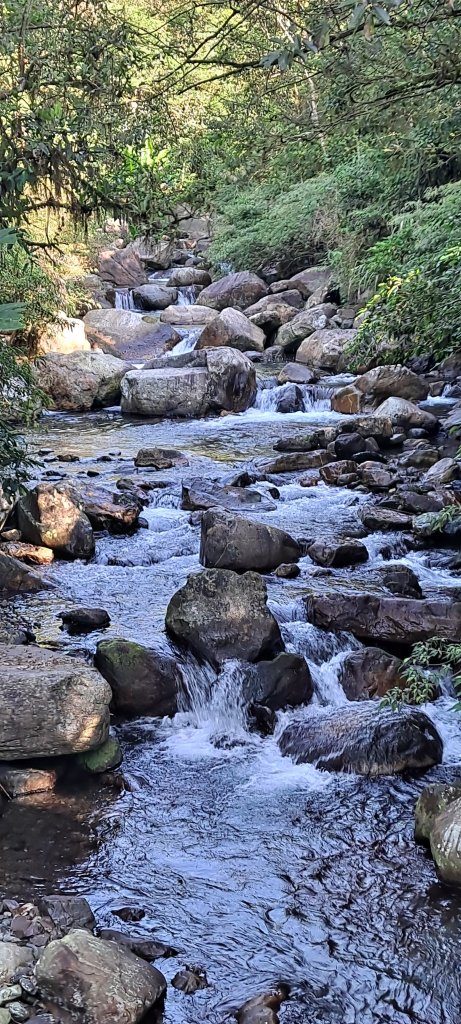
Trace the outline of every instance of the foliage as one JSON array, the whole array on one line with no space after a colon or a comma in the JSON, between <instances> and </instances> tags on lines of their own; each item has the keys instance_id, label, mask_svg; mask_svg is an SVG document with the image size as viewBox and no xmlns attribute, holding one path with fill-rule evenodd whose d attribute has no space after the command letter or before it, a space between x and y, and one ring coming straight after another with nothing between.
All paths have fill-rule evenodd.
<instances>
[{"instance_id":1,"label":"foliage","mask_svg":"<svg viewBox=\"0 0 461 1024\"><path fill-rule=\"evenodd\" d=\"M59 311L63 304L64 291L57 277L49 270L45 270L37 258L33 258L23 245L17 243L12 246L0 248L0 304L17 302L21 304L22 315L20 328L10 326L9 330L17 332L16 341L28 348L33 349L35 342L48 324L59 321Z\"/></svg>"},{"instance_id":2,"label":"foliage","mask_svg":"<svg viewBox=\"0 0 461 1024\"><path fill-rule=\"evenodd\" d=\"M461 644L453 643L444 638L435 638L414 645L411 656L404 661L402 672L407 684L404 688L394 688L388 691L381 703L383 707L389 707L396 711L405 704L419 705L433 699L439 691L440 685L449 674L452 678L452 683L457 693L461 692ZM461 710L461 703L455 705L456 710Z\"/></svg>"}]
</instances>

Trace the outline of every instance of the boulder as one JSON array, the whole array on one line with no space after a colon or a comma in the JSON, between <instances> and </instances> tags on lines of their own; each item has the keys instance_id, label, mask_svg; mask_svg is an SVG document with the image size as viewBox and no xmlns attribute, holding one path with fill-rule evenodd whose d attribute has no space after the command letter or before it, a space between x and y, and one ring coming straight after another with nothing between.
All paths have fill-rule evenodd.
<instances>
[{"instance_id":1,"label":"boulder","mask_svg":"<svg viewBox=\"0 0 461 1024\"><path fill-rule=\"evenodd\" d=\"M308 596L306 600L307 619L315 625L330 631L347 631L361 639L390 643L409 645L435 637L449 637L452 643L461 642L461 603L445 598L419 600L352 592L344 593L338 591Z\"/></svg>"},{"instance_id":2,"label":"boulder","mask_svg":"<svg viewBox=\"0 0 461 1024\"><path fill-rule=\"evenodd\" d=\"M123 249L109 249L101 251L99 255L99 274L104 281L121 288L133 288L148 281L147 277L140 259L131 248Z\"/></svg>"},{"instance_id":3,"label":"boulder","mask_svg":"<svg viewBox=\"0 0 461 1024\"><path fill-rule=\"evenodd\" d=\"M87 930L74 929L62 939L57 939L48 945L36 966L36 977L41 996L54 1006L69 1013L85 1024L137 1024L150 1009L163 1001L166 989L166 981L160 972L120 944L103 940L94 936Z\"/></svg>"},{"instance_id":4,"label":"boulder","mask_svg":"<svg viewBox=\"0 0 461 1024\"><path fill-rule=\"evenodd\" d=\"M382 464L370 460L362 462L359 469L359 475L362 482L366 487L373 491L388 491L394 482L394 478Z\"/></svg>"},{"instance_id":5,"label":"boulder","mask_svg":"<svg viewBox=\"0 0 461 1024\"><path fill-rule=\"evenodd\" d=\"M458 479L460 474L459 462L452 458L443 458L432 465L422 478L422 485L435 489L450 482L454 479Z\"/></svg>"},{"instance_id":6,"label":"boulder","mask_svg":"<svg viewBox=\"0 0 461 1024\"><path fill-rule=\"evenodd\" d=\"M429 385L425 380L402 365L388 365L375 367L355 380L354 387L364 394L367 402L374 402L378 404L388 398L393 397L401 398L416 402L422 401L427 398L429 391Z\"/></svg>"},{"instance_id":7,"label":"boulder","mask_svg":"<svg viewBox=\"0 0 461 1024\"><path fill-rule=\"evenodd\" d=\"M165 287L152 283L142 285L133 290L133 298L135 303L140 309L147 310L162 310L172 305L177 301L178 293L176 288L170 287Z\"/></svg>"},{"instance_id":8,"label":"boulder","mask_svg":"<svg viewBox=\"0 0 461 1024\"><path fill-rule=\"evenodd\" d=\"M273 660L260 662L249 669L243 690L245 701L250 704L257 704L268 708L273 711L283 710L289 707L295 707L309 703L313 695L313 684L309 668L304 658L299 655L286 652L282 652Z\"/></svg>"},{"instance_id":9,"label":"boulder","mask_svg":"<svg viewBox=\"0 0 461 1024\"><path fill-rule=\"evenodd\" d=\"M235 307L241 310L245 310L267 294L268 288L264 281L255 274L245 271L230 274L214 282L202 291L200 297L200 303L215 310L221 311L227 307Z\"/></svg>"},{"instance_id":10,"label":"boulder","mask_svg":"<svg viewBox=\"0 0 461 1024\"><path fill-rule=\"evenodd\" d=\"M424 429L430 433L434 433L438 428L438 421L432 414L424 411L419 408L411 402L401 398L387 398L376 410L376 415L388 418L392 423L394 427L400 426L406 429L415 427Z\"/></svg>"},{"instance_id":11,"label":"boulder","mask_svg":"<svg viewBox=\"0 0 461 1024\"><path fill-rule=\"evenodd\" d=\"M270 293L251 305L244 311L246 316L251 317L263 313L270 313L271 309L276 308L280 305L285 306L289 306L296 311L302 309L304 305L302 297L298 290L294 289L285 291L283 295Z\"/></svg>"},{"instance_id":12,"label":"boulder","mask_svg":"<svg viewBox=\"0 0 461 1024\"><path fill-rule=\"evenodd\" d=\"M412 598L416 600L421 599L423 595L422 591L418 578L412 569L405 565L391 564L379 569L379 573L382 585L392 593L398 596Z\"/></svg>"},{"instance_id":13,"label":"boulder","mask_svg":"<svg viewBox=\"0 0 461 1024\"><path fill-rule=\"evenodd\" d=\"M337 462L330 461L323 465L320 471L320 475L326 483L339 486L344 485L344 482L350 480L350 478L357 478L358 468L357 463L352 460L344 459ZM328 455L328 460L332 457Z\"/></svg>"},{"instance_id":14,"label":"boulder","mask_svg":"<svg viewBox=\"0 0 461 1024\"><path fill-rule=\"evenodd\" d=\"M411 529L413 520L411 516L395 510L379 506L367 505L362 507L359 514L364 526L371 531L397 531Z\"/></svg>"},{"instance_id":15,"label":"boulder","mask_svg":"<svg viewBox=\"0 0 461 1024\"><path fill-rule=\"evenodd\" d=\"M329 269L320 267L310 267L296 274L289 279L287 283L288 288L298 289L304 299L308 299L314 293L321 290L326 298L332 287L333 279L332 273Z\"/></svg>"},{"instance_id":16,"label":"boulder","mask_svg":"<svg viewBox=\"0 0 461 1024\"><path fill-rule=\"evenodd\" d=\"M369 557L367 549L364 544L359 541L353 540L338 541L318 540L308 548L308 555L316 564L330 568L339 568L363 563L367 561Z\"/></svg>"},{"instance_id":17,"label":"boulder","mask_svg":"<svg viewBox=\"0 0 461 1024\"><path fill-rule=\"evenodd\" d=\"M0 940L0 985L9 985L13 980L17 971L21 968L26 968L33 963L33 954L31 949L21 946L6 941Z\"/></svg>"},{"instance_id":18,"label":"boulder","mask_svg":"<svg viewBox=\"0 0 461 1024\"><path fill-rule=\"evenodd\" d=\"M32 544L53 549L59 557L72 559L88 559L94 555L95 543L91 523L84 511L82 502L74 492L65 484L47 484L41 483L20 498L17 507L17 517L20 530L25 540Z\"/></svg>"},{"instance_id":19,"label":"boulder","mask_svg":"<svg viewBox=\"0 0 461 1024\"><path fill-rule=\"evenodd\" d=\"M26 542L17 541L15 542L9 542L1 544L0 551L1 554L10 556L29 565L50 565L54 559L54 554L52 550L48 548L33 545Z\"/></svg>"},{"instance_id":20,"label":"boulder","mask_svg":"<svg viewBox=\"0 0 461 1024\"><path fill-rule=\"evenodd\" d=\"M417 801L415 809L415 841L429 843L431 833L438 816L456 801L461 800L461 782L452 784L433 784L424 789Z\"/></svg>"},{"instance_id":21,"label":"boulder","mask_svg":"<svg viewBox=\"0 0 461 1024\"><path fill-rule=\"evenodd\" d=\"M3 710L0 725L0 759L12 761L77 753L95 748L108 738L110 688L99 673L84 662L44 648L0 645L1 672L0 683L1 702Z\"/></svg>"},{"instance_id":22,"label":"boulder","mask_svg":"<svg viewBox=\"0 0 461 1024\"><path fill-rule=\"evenodd\" d=\"M198 479L182 485L181 508L187 511L199 511L218 507L227 511L240 510L270 511L276 509L276 504L265 494L253 488L228 485L220 486L211 482L203 481Z\"/></svg>"},{"instance_id":23,"label":"boulder","mask_svg":"<svg viewBox=\"0 0 461 1024\"><path fill-rule=\"evenodd\" d=\"M133 490L127 491L111 490L89 484L85 484L74 490L93 528L98 531L105 530L114 534L125 534L137 528L140 513L144 504L135 494Z\"/></svg>"},{"instance_id":24,"label":"boulder","mask_svg":"<svg viewBox=\"0 0 461 1024\"><path fill-rule=\"evenodd\" d=\"M211 284L211 277L207 271L196 267L183 267L179 268L174 268L170 275L169 280L170 284L177 287L188 287L196 285L201 286L207 286Z\"/></svg>"},{"instance_id":25,"label":"boulder","mask_svg":"<svg viewBox=\"0 0 461 1024\"><path fill-rule=\"evenodd\" d=\"M92 409L116 404L120 397L121 382L130 366L120 359L102 352L87 352L75 352L65 355L51 353L40 358L35 365L34 372L38 386L53 400L55 408L65 411L78 412L85 412Z\"/></svg>"},{"instance_id":26,"label":"boulder","mask_svg":"<svg viewBox=\"0 0 461 1024\"><path fill-rule=\"evenodd\" d=\"M265 335L263 330L256 326L240 311L232 308L226 308L210 323L204 329L197 343L197 349L213 347L229 347L237 349L242 352L251 351L263 352L265 343Z\"/></svg>"},{"instance_id":27,"label":"boulder","mask_svg":"<svg viewBox=\"0 0 461 1024\"><path fill-rule=\"evenodd\" d=\"M224 569L209 569L190 576L183 587L175 593L168 606L166 616L166 629L178 643L188 646L197 656L204 658L216 666L229 659L237 658L252 662L273 657L282 651L283 647L279 626L267 605L267 593L265 583L257 573L249 572L242 575Z\"/></svg>"},{"instance_id":28,"label":"boulder","mask_svg":"<svg viewBox=\"0 0 461 1024\"><path fill-rule=\"evenodd\" d=\"M321 305L317 307L299 312L279 329L276 336L276 344L280 346L284 351L293 352L298 348L302 341L315 332L326 328L329 321L329 317L332 307L325 305Z\"/></svg>"},{"instance_id":29,"label":"boulder","mask_svg":"<svg viewBox=\"0 0 461 1024\"><path fill-rule=\"evenodd\" d=\"M24 592L36 591L47 588L48 584L42 580L40 576L32 570L26 567L23 562L7 554L0 550L0 591L11 595Z\"/></svg>"},{"instance_id":30,"label":"boulder","mask_svg":"<svg viewBox=\"0 0 461 1024\"><path fill-rule=\"evenodd\" d=\"M36 762L28 765L4 762L0 764L0 791L10 799L17 799L18 797L29 796L39 793L50 792L54 790L57 782L58 774L56 769L51 767L36 767Z\"/></svg>"},{"instance_id":31,"label":"boulder","mask_svg":"<svg viewBox=\"0 0 461 1024\"><path fill-rule=\"evenodd\" d=\"M76 764L80 770L90 775L100 775L118 768L122 762L123 758L122 750L119 742L117 738L113 736L109 736L107 740L96 749L81 753L76 756Z\"/></svg>"},{"instance_id":32,"label":"boulder","mask_svg":"<svg viewBox=\"0 0 461 1024\"><path fill-rule=\"evenodd\" d=\"M348 700L353 701L384 697L388 691L395 688L404 689L407 684L401 673L402 661L378 648L368 647L347 654L341 664L339 680Z\"/></svg>"},{"instance_id":33,"label":"boulder","mask_svg":"<svg viewBox=\"0 0 461 1024\"><path fill-rule=\"evenodd\" d=\"M180 335L168 324L161 324L157 318L143 316L133 311L116 309L90 310L84 317L86 335L92 345L115 356L136 362L144 362L150 358L163 353L167 345L173 345L180 341Z\"/></svg>"},{"instance_id":34,"label":"boulder","mask_svg":"<svg viewBox=\"0 0 461 1024\"><path fill-rule=\"evenodd\" d=\"M445 884L457 886L461 885L461 797L449 803L447 807L435 819L430 834L430 847L439 877Z\"/></svg>"},{"instance_id":35,"label":"boulder","mask_svg":"<svg viewBox=\"0 0 461 1024\"><path fill-rule=\"evenodd\" d=\"M38 901L38 907L41 913L50 919L53 925L53 938L61 937L73 928L86 928L92 930L96 925L96 920L86 899L73 895L56 894L43 896Z\"/></svg>"},{"instance_id":36,"label":"boulder","mask_svg":"<svg viewBox=\"0 0 461 1024\"><path fill-rule=\"evenodd\" d=\"M280 529L217 509L211 509L202 516L201 528L200 563L209 568L219 568L242 572L253 570L259 572L270 572L283 563L297 561L300 556L300 548L296 540Z\"/></svg>"},{"instance_id":37,"label":"boulder","mask_svg":"<svg viewBox=\"0 0 461 1024\"><path fill-rule=\"evenodd\" d=\"M345 350L352 342L356 336L356 330L343 331L339 329L324 329L315 331L302 342L296 353L296 361L303 363L314 369L329 370L333 372L337 372L346 367ZM384 416L389 414L381 408L377 411Z\"/></svg>"},{"instance_id":38,"label":"boulder","mask_svg":"<svg viewBox=\"0 0 461 1024\"><path fill-rule=\"evenodd\" d=\"M105 609L90 607L79 607L59 614L63 624L67 626L70 633L76 634L89 632L106 628L110 625L110 617Z\"/></svg>"},{"instance_id":39,"label":"boulder","mask_svg":"<svg viewBox=\"0 0 461 1024\"><path fill-rule=\"evenodd\" d=\"M320 449L316 451L298 452L284 454L272 459L266 460L258 464L258 470L268 474L274 474L289 473L321 467L330 461L331 457L328 453Z\"/></svg>"},{"instance_id":40,"label":"boulder","mask_svg":"<svg viewBox=\"0 0 461 1024\"><path fill-rule=\"evenodd\" d=\"M279 1019L278 1012L282 1002L288 998L289 992L288 987L281 983L274 991L256 996L246 1001L237 1011L235 1015L238 1024L279 1024Z\"/></svg>"},{"instance_id":41,"label":"boulder","mask_svg":"<svg viewBox=\"0 0 461 1024\"><path fill-rule=\"evenodd\" d=\"M95 665L112 689L112 707L118 714L129 717L148 716L161 717L174 715L177 710L177 699L182 686L182 677L174 659L161 648L146 647L131 641L118 638L100 641L96 648Z\"/></svg>"},{"instance_id":42,"label":"boulder","mask_svg":"<svg viewBox=\"0 0 461 1024\"><path fill-rule=\"evenodd\" d=\"M158 471L160 470L164 471L179 465L188 465L188 458L180 451L176 449L168 449L156 447L139 449L135 459L135 466L139 468L152 468Z\"/></svg>"},{"instance_id":43,"label":"boulder","mask_svg":"<svg viewBox=\"0 0 461 1024\"><path fill-rule=\"evenodd\" d=\"M58 323L49 324L40 336L36 349L37 355L44 355L50 353L68 354L72 352L90 350L90 344L86 337L84 320L69 317L60 312Z\"/></svg>"},{"instance_id":44,"label":"boulder","mask_svg":"<svg viewBox=\"0 0 461 1024\"><path fill-rule=\"evenodd\" d=\"M122 389L122 410L132 415L187 418L192 418L223 410L235 412L245 411L253 402L256 394L256 377L254 367L246 356L232 348L208 349L198 353L188 353L185 359L171 357L171 363L167 356L164 363L159 360L155 369L130 371L124 379Z\"/></svg>"},{"instance_id":45,"label":"boulder","mask_svg":"<svg viewBox=\"0 0 461 1024\"><path fill-rule=\"evenodd\" d=\"M372 438L365 438L358 432L339 434L334 443L335 454L339 460L345 460L354 459L356 455L367 452L374 453L379 452L379 447L376 441Z\"/></svg>"},{"instance_id":46,"label":"boulder","mask_svg":"<svg viewBox=\"0 0 461 1024\"><path fill-rule=\"evenodd\" d=\"M320 713L291 724L285 729L280 739L282 754L291 756L296 763L313 763L316 767L332 771L344 771L373 776L394 774L408 770L420 770L441 763L443 751L442 741L430 719L422 712L413 708L404 708L398 712L378 708L374 702L364 702L358 705L325 709Z\"/></svg>"},{"instance_id":47,"label":"boulder","mask_svg":"<svg viewBox=\"0 0 461 1024\"><path fill-rule=\"evenodd\" d=\"M210 323L218 316L218 312L201 303L187 306L171 305L161 312L160 317L160 321L165 324L183 327L203 326Z\"/></svg>"},{"instance_id":48,"label":"boulder","mask_svg":"<svg viewBox=\"0 0 461 1024\"><path fill-rule=\"evenodd\" d=\"M337 390L331 400L331 405L332 411L345 415L355 415L361 412L365 403L363 394L353 385L348 385Z\"/></svg>"},{"instance_id":49,"label":"boulder","mask_svg":"<svg viewBox=\"0 0 461 1024\"><path fill-rule=\"evenodd\" d=\"M308 368L296 363L287 363L280 372L277 379L279 385L283 385L287 383L292 383L302 385L307 385L312 383L316 380L315 376Z\"/></svg>"}]
</instances>

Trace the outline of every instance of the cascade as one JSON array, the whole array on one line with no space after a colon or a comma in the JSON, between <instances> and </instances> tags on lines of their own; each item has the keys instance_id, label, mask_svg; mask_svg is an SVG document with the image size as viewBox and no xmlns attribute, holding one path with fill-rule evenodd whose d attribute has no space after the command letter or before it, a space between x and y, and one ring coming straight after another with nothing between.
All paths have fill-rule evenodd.
<instances>
[{"instance_id":1,"label":"cascade","mask_svg":"<svg viewBox=\"0 0 461 1024\"><path fill-rule=\"evenodd\" d=\"M133 311L136 309L133 297L133 293L132 290L126 289L115 289L115 309L129 311Z\"/></svg>"},{"instance_id":2,"label":"cascade","mask_svg":"<svg viewBox=\"0 0 461 1024\"><path fill-rule=\"evenodd\" d=\"M295 386L302 395L302 409L293 408L293 412L331 411L331 399L335 389L319 385L294 385L289 383L279 386L258 386L254 407L264 413L280 413L280 408L293 392Z\"/></svg>"}]
</instances>

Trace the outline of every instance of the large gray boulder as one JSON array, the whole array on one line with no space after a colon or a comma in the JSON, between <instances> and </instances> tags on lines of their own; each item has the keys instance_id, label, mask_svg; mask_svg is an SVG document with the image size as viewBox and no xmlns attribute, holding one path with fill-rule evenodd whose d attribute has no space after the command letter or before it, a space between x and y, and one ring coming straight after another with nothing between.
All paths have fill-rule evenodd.
<instances>
[{"instance_id":1,"label":"large gray boulder","mask_svg":"<svg viewBox=\"0 0 461 1024\"><path fill-rule=\"evenodd\" d=\"M415 842L429 843L432 830L439 815L443 812L453 803L461 800L461 784L458 780L451 784L442 783L430 785L424 789L417 801L415 809Z\"/></svg>"},{"instance_id":2,"label":"large gray boulder","mask_svg":"<svg viewBox=\"0 0 461 1024\"><path fill-rule=\"evenodd\" d=\"M294 352L304 340L315 332L325 329L328 325L330 316L333 314L335 307L324 304L314 308L304 310L296 314L289 322L284 324L277 333L275 343L288 352Z\"/></svg>"},{"instance_id":3,"label":"large gray boulder","mask_svg":"<svg viewBox=\"0 0 461 1024\"><path fill-rule=\"evenodd\" d=\"M411 402L402 398L392 397L385 400L376 410L376 415L390 419L394 427L403 427L404 429L415 428L421 428L426 430L430 433L436 432L438 428L438 422L435 416L419 408Z\"/></svg>"},{"instance_id":4,"label":"large gray boulder","mask_svg":"<svg viewBox=\"0 0 461 1024\"><path fill-rule=\"evenodd\" d=\"M147 276L140 258L130 247L123 249L107 249L100 252L99 257L99 273L103 280L117 287L125 288L132 288L147 281Z\"/></svg>"},{"instance_id":5,"label":"large gray boulder","mask_svg":"<svg viewBox=\"0 0 461 1024\"><path fill-rule=\"evenodd\" d=\"M40 358L35 365L35 374L38 386L53 400L55 408L65 411L84 412L94 408L99 408L116 404L120 397L121 382L130 365L120 359L102 352L86 351L66 354L50 353Z\"/></svg>"},{"instance_id":6,"label":"large gray boulder","mask_svg":"<svg viewBox=\"0 0 461 1024\"><path fill-rule=\"evenodd\" d=\"M345 350L354 339L358 333L354 330L326 329L316 330L302 341L296 353L296 360L312 368L337 372L346 368ZM388 415L383 410L382 415Z\"/></svg>"},{"instance_id":7,"label":"large gray boulder","mask_svg":"<svg viewBox=\"0 0 461 1024\"><path fill-rule=\"evenodd\" d=\"M30 646L2 645L0 647L0 695L2 710L0 725L0 759L12 761L70 754L90 750L99 746L107 739L109 730L109 708L111 693L109 685L97 671L84 662L47 649Z\"/></svg>"},{"instance_id":8,"label":"large gray boulder","mask_svg":"<svg viewBox=\"0 0 461 1024\"><path fill-rule=\"evenodd\" d=\"M408 769L424 769L441 762L443 753L443 743L430 719L422 711L412 708L404 708L398 712L382 709L373 702L366 702L356 705L329 709L289 725L280 738L280 746L283 754L290 756L298 763L313 763L316 767L332 771L345 771L374 776L399 773Z\"/></svg>"},{"instance_id":9,"label":"large gray boulder","mask_svg":"<svg viewBox=\"0 0 461 1024\"><path fill-rule=\"evenodd\" d=\"M201 334L197 344L198 349L213 347L228 347L235 348L243 352L250 351L263 352L266 339L264 331L252 323L241 311L231 308L225 308L212 322L207 325Z\"/></svg>"},{"instance_id":10,"label":"large gray boulder","mask_svg":"<svg viewBox=\"0 0 461 1024\"><path fill-rule=\"evenodd\" d=\"M333 280L332 272L328 268L318 267L310 267L294 275L288 280L287 285L289 289L298 289L304 299L308 299L314 294L318 292L326 297L332 286ZM322 297L319 301L324 301Z\"/></svg>"},{"instance_id":11,"label":"large gray boulder","mask_svg":"<svg viewBox=\"0 0 461 1024\"><path fill-rule=\"evenodd\" d=\"M245 411L254 401L256 390L256 380L255 369L247 357L235 349L226 347L217 349L208 349L198 353L190 353L184 358L166 358L164 362L159 361L154 369L130 371L124 379L122 389L122 410L130 415L187 418L199 417L224 410L234 412Z\"/></svg>"},{"instance_id":12,"label":"large gray boulder","mask_svg":"<svg viewBox=\"0 0 461 1024\"><path fill-rule=\"evenodd\" d=\"M246 309L267 294L268 288L264 281L255 274L246 271L230 274L214 282L203 290L200 295L200 304L221 311L227 307L235 307L241 310Z\"/></svg>"},{"instance_id":13,"label":"large gray boulder","mask_svg":"<svg viewBox=\"0 0 461 1024\"><path fill-rule=\"evenodd\" d=\"M148 716L160 717L174 715L177 710L177 699L181 688L182 678L176 663L173 658L160 649L148 648L128 640L115 638L100 641L97 647L94 664L111 687L113 697L112 706L117 713L127 716Z\"/></svg>"},{"instance_id":14,"label":"large gray boulder","mask_svg":"<svg viewBox=\"0 0 461 1024\"><path fill-rule=\"evenodd\" d=\"M365 395L366 401L379 403L390 397L397 397L416 402L426 399L429 392L429 384L421 377L402 365L401 364L381 366L375 367L355 380L354 387Z\"/></svg>"},{"instance_id":15,"label":"large gray boulder","mask_svg":"<svg viewBox=\"0 0 461 1024\"><path fill-rule=\"evenodd\" d=\"M206 270L196 267L182 267L174 269L170 274L169 279L170 284L177 287L188 287L196 285L201 286L206 286L211 284L211 278L209 274Z\"/></svg>"},{"instance_id":16,"label":"large gray boulder","mask_svg":"<svg viewBox=\"0 0 461 1024\"><path fill-rule=\"evenodd\" d=\"M41 483L20 498L17 507L17 519L23 538L31 544L51 548L61 557L71 559L87 559L93 556L95 548L94 536L91 524L83 509L83 503L66 484L49 484Z\"/></svg>"},{"instance_id":17,"label":"large gray boulder","mask_svg":"<svg viewBox=\"0 0 461 1024\"><path fill-rule=\"evenodd\" d=\"M126 946L95 937L87 930L75 929L62 939L55 940L47 946L36 967L36 977L41 996L54 1008L62 1009L82 1024L137 1024L149 1011L163 1000L166 989L166 980L158 970L131 952Z\"/></svg>"},{"instance_id":18,"label":"large gray boulder","mask_svg":"<svg viewBox=\"0 0 461 1024\"><path fill-rule=\"evenodd\" d=\"M306 605L308 621L321 628L331 631L345 630L362 639L381 642L400 643L410 645L437 636L449 638L453 642L461 642L461 602L442 597L437 599L413 599L390 596L384 597L368 593L332 591L322 594L313 594L306 599Z\"/></svg>"},{"instance_id":19,"label":"large gray boulder","mask_svg":"<svg viewBox=\"0 0 461 1024\"><path fill-rule=\"evenodd\" d=\"M242 575L223 569L208 569L198 574L190 575L184 586L174 594L168 606L166 614L166 628L170 635L179 643L188 647L197 655L218 666L228 659L236 658L252 662L272 657L281 652L283 647L279 626L267 606L267 593L265 583L257 573L249 572Z\"/></svg>"},{"instance_id":20,"label":"large gray boulder","mask_svg":"<svg viewBox=\"0 0 461 1024\"><path fill-rule=\"evenodd\" d=\"M175 303L178 296L177 288L166 287L152 283L139 286L133 290L133 295L134 301L139 308L145 310L162 310Z\"/></svg>"},{"instance_id":21,"label":"large gray boulder","mask_svg":"<svg viewBox=\"0 0 461 1024\"><path fill-rule=\"evenodd\" d=\"M141 315L131 310L111 309L90 310L84 318L86 336L92 345L121 359L131 360L135 362L144 362L148 359L163 353L167 344L176 344L181 338L170 325L160 323L157 318Z\"/></svg>"},{"instance_id":22,"label":"large gray boulder","mask_svg":"<svg viewBox=\"0 0 461 1024\"><path fill-rule=\"evenodd\" d=\"M216 310L210 308L201 302L200 304L185 306L179 306L171 305L161 312L160 319L161 323L184 327L204 326L216 318L218 314Z\"/></svg>"},{"instance_id":23,"label":"large gray boulder","mask_svg":"<svg viewBox=\"0 0 461 1024\"><path fill-rule=\"evenodd\" d=\"M202 516L201 527L200 561L205 567L227 569L239 572L253 570L259 572L270 572L283 563L294 562L299 559L301 552L298 542L283 530L218 509L211 509Z\"/></svg>"}]
</instances>

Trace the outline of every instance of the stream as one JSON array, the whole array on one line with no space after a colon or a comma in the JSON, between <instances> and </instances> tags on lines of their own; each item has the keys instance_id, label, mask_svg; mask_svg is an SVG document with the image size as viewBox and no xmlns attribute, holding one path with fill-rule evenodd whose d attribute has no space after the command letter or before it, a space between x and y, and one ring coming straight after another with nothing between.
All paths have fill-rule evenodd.
<instances>
[{"instance_id":1,"label":"stream","mask_svg":"<svg viewBox=\"0 0 461 1024\"><path fill-rule=\"evenodd\" d=\"M85 895L99 924L161 939L178 950L178 956L155 961L168 980L186 964L205 969L210 987L190 996L168 987L164 1024L222 1024L246 999L283 980L291 990L280 1012L281 1024L409 1024L458 1024L460 1017L459 951L461 938L461 896L438 883L431 858L413 839L414 803L427 782L454 778L461 758L461 729L447 696L427 708L445 742L444 764L422 776L366 778L324 772L282 756L276 739L293 713L280 713L275 736L263 738L248 732L239 697L239 663L229 663L210 699L205 670L191 658L180 655L190 705L171 720L140 720L115 726L124 750L123 773L131 789L116 796L95 781L85 791L23 799L0 820L2 843L2 893L29 898L53 891ZM41 572L57 589L17 599L18 609L31 620L39 643L90 658L100 637L121 636L144 643L169 643L163 631L166 603L191 572L198 571L199 528L180 507L181 483L197 478L220 483L256 459L272 456L275 441L338 420L330 410L329 394L336 381L304 389L304 413L275 413L271 384L278 367L263 367L256 405L245 413L197 421L152 421L123 418L117 408L85 415L47 414L30 438L44 479L88 479L88 470L102 486L125 476L157 482L143 515L146 527L130 537L99 536L93 563L57 561ZM328 634L302 621L301 597L313 589L332 585L306 556L297 580L267 577L269 604L281 625L287 648L306 656L314 680L316 701L302 713L322 715L322 707L347 700L337 678L342 657L358 644L351 636ZM356 535L360 524L357 512L367 495L323 485L306 489L294 481L300 473L275 478L280 493L274 510L254 515L297 536ZM443 552L405 552L397 535L373 534L365 539L371 557L366 566L334 571L334 586L380 588L377 570L385 557L412 566L426 595L459 586L459 578L445 567ZM103 606L111 616L110 629L77 638L61 630L57 614L73 604ZM133 459L140 447L174 447L189 456L189 465L162 472L133 468ZM141 911L138 924L123 924L115 912L125 906ZM60 461L63 456L78 456L78 461Z\"/></svg>"}]
</instances>

